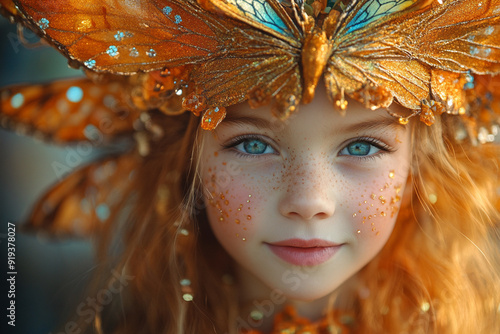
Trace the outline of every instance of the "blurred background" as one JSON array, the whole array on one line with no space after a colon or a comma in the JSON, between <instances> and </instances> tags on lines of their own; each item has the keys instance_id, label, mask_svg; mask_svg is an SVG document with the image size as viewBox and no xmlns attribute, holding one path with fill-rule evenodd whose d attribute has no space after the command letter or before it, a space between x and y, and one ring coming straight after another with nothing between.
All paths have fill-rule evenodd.
<instances>
[{"instance_id":1,"label":"blurred background","mask_svg":"<svg viewBox=\"0 0 500 334\"><path fill-rule=\"evenodd\" d=\"M68 318L76 315L76 306L86 300L83 290L91 273L92 267L92 254L90 243L84 240L48 240L35 235L24 235L16 231L16 313L15 327L8 326L6 315L8 286L6 281L7 263L7 222L19 224L29 215L32 206L38 198L57 181L57 175L52 166L53 162L64 163L67 153L65 147L56 147L33 139L0 129L0 243L3 271L0 295L4 301L1 308L2 333L59 333L58 329ZM7 19L0 17L0 87L13 84L46 82L58 78L82 76L81 71L69 69L65 58L50 47L44 46L33 48L26 47L19 39L16 25L9 23ZM25 37L29 44L37 43L38 38L25 29ZM92 159L92 154L85 159Z\"/></svg>"}]
</instances>

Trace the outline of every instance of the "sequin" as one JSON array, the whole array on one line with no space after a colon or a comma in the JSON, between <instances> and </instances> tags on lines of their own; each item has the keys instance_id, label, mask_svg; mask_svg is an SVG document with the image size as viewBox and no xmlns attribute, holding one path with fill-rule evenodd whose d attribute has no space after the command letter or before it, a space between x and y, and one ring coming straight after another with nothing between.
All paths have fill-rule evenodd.
<instances>
[{"instance_id":1,"label":"sequin","mask_svg":"<svg viewBox=\"0 0 500 334\"><path fill-rule=\"evenodd\" d=\"M81 101L83 97L83 91L80 87L76 86L71 86L66 92L66 96L69 101L76 103Z\"/></svg>"},{"instance_id":2,"label":"sequin","mask_svg":"<svg viewBox=\"0 0 500 334\"><path fill-rule=\"evenodd\" d=\"M121 41L125 36L125 34L123 32L119 31L114 35L114 37L117 41Z\"/></svg>"},{"instance_id":3,"label":"sequin","mask_svg":"<svg viewBox=\"0 0 500 334\"><path fill-rule=\"evenodd\" d=\"M495 28L491 26L490 26L486 28L484 32L485 35L489 35L493 34L493 33L495 30Z\"/></svg>"},{"instance_id":4,"label":"sequin","mask_svg":"<svg viewBox=\"0 0 500 334\"><path fill-rule=\"evenodd\" d=\"M146 52L147 56L152 57L156 57L157 54L155 50L151 48L152 49L150 49Z\"/></svg>"},{"instance_id":5,"label":"sequin","mask_svg":"<svg viewBox=\"0 0 500 334\"><path fill-rule=\"evenodd\" d=\"M429 194L428 199L429 197L429 201L431 204L435 204L437 201L437 196L434 194Z\"/></svg>"},{"instance_id":6,"label":"sequin","mask_svg":"<svg viewBox=\"0 0 500 334\"><path fill-rule=\"evenodd\" d=\"M96 65L96 61L92 59L86 61L85 60L84 65L90 69L94 67Z\"/></svg>"},{"instance_id":7,"label":"sequin","mask_svg":"<svg viewBox=\"0 0 500 334\"><path fill-rule=\"evenodd\" d=\"M188 279L182 279L180 282L181 285L183 286L187 286L191 285L191 281Z\"/></svg>"},{"instance_id":8,"label":"sequin","mask_svg":"<svg viewBox=\"0 0 500 334\"><path fill-rule=\"evenodd\" d=\"M162 10L163 13L167 16L171 14L172 12L172 8L168 6L165 6Z\"/></svg>"},{"instance_id":9,"label":"sequin","mask_svg":"<svg viewBox=\"0 0 500 334\"><path fill-rule=\"evenodd\" d=\"M187 293L186 293L182 295L183 299L183 300L187 301L191 301L193 300L193 296L191 294Z\"/></svg>"},{"instance_id":10,"label":"sequin","mask_svg":"<svg viewBox=\"0 0 500 334\"><path fill-rule=\"evenodd\" d=\"M180 15L175 15L175 23L178 24L182 22L182 19Z\"/></svg>"},{"instance_id":11,"label":"sequin","mask_svg":"<svg viewBox=\"0 0 500 334\"><path fill-rule=\"evenodd\" d=\"M14 95L13 95L10 102L11 106L15 109L19 108L20 107L24 104L24 96L22 93L18 93Z\"/></svg>"},{"instance_id":12,"label":"sequin","mask_svg":"<svg viewBox=\"0 0 500 334\"><path fill-rule=\"evenodd\" d=\"M252 319L257 321L262 320L264 316L263 313L257 310L253 310L252 312L251 310L250 316Z\"/></svg>"},{"instance_id":13,"label":"sequin","mask_svg":"<svg viewBox=\"0 0 500 334\"><path fill-rule=\"evenodd\" d=\"M118 56L119 53L117 47L113 45L111 45L106 51L106 52L109 56L114 57Z\"/></svg>"},{"instance_id":14,"label":"sequin","mask_svg":"<svg viewBox=\"0 0 500 334\"><path fill-rule=\"evenodd\" d=\"M225 118L226 114L226 108L213 107L212 108L208 108L205 112L202 118L202 120L201 127L205 130L211 130L215 129L220 122Z\"/></svg>"},{"instance_id":15,"label":"sequin","mask_svg":"<svg viewBox=\"0 0 500 334\"><path fill-rule=\"evenodd\" d=\"M130 50L129 56L134 57L138 57L139 55L139 53L135 47L132 47Z\"/></svg>"},{"instance_id":16,"label":"sequin","mask_svg":"<svg viewBox=\"0 0 500 334\"><path fill-rule=\"evenodd\" d=\"M47 29L49 26L49 20L45 18L41 18L38 22L39 27L43 30Z\"/></svg>"},{"instance_id":17,"label":"sequin","mask_svg":"<svg viewBox=\"0 0 500 334\"><path fill-rule=\"evenodd\" d=\"M106 204L102 203L96 207L95 212L100 221L104 221L108 219L110 215L110 210L108 206Z\"/></svg>"}]
</instances>

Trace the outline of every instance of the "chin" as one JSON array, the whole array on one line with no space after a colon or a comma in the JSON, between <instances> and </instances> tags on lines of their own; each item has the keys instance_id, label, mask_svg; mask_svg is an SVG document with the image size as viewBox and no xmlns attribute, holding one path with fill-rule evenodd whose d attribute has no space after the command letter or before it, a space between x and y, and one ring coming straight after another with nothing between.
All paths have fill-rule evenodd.
<instances>
[{"instance_id":1,"label":"chin","mask_svg":"<svg viewBox=\"0 0 500 334\"><path fill-rule=\"evenodd\" d=\"M327 291L323 290L319 291L320 290L312 288L310 289L305 289L302 291L295 291L288 293L284 293L284 295L287 299L288 300L300 302L313 302L317 300L321 299L331 294L333 290L329 290Z\"/></svg>"},{"instance_id":2,"label":"chin","mask_svg":"<svg viewBox=\"0 0 500 334\"><path fill-rule=\"evenodd\" d=\"M300 282L298 280L298 285L286 285L280 284L274 287L274 290L278 291L279 290L287 300L290 300L302 302L312 302L330 295L333 292L338 289L341 284L332 284L332 282L327 282L330 284L326 284L323 282L317 282L314 280L305 280Z\"/></svg>"}]
</instances>

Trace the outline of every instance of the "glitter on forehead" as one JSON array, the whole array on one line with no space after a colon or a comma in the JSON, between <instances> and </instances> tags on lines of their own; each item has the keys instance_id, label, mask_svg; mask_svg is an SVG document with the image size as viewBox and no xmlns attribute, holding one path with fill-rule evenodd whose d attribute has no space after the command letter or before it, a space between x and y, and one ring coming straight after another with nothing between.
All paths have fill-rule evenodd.
<instances>
[{"instance_id":1,"label":"glitter on forehead","mask_svg":"<svg viewBox=\"0 0 500 334\"><path fill-rule=\"evenodd\" d=\"M10 102L12 107L15 109L19 108L20 107L24 104L24 96L22 93L18 93L13 96L12 97Z\"/></svg>"},{"instance_id":2,"label":"glitter on forehead","mask_svg":"<svg viewBox=\"0 0 500 334\"><path fill-rule=\"evenodd\" d=\"M75 103L80 102L83 97L83 91L80 87L76 86L73 86L69 88L66 93L66 96L68 100Z\"/></svg>"}]
</instances>

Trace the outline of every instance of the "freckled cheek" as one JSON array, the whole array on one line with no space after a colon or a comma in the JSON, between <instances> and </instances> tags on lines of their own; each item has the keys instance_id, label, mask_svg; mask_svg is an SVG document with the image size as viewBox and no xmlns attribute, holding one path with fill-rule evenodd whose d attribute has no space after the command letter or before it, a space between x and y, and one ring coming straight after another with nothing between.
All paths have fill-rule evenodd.
<instances>
[{"instance_id":1,"label":"freckled cheek","mask_svg":"<svg viewBox=\"0 0 500 334\"><path fill-rule=\"evenodd\" d=\"M371 182L361 183L359 192L353 198L349 206L352 211L351 216L355 233L360 237L382 236L381 237L387 236L391 233L394 226L401 203L401 198L406 180L406 175L399 177L395 175L394 171L389 171L387 179L381 178Z\"/></svg>"},{"instance_id":2,"label":"freckled cheek","mask_svg":"<svg viewBox=\"0 0 500 334\"><path fill-rule=\"evenodd\" d=\"M247 241L255 234L259 219L258 214L262 202L258 193L250 190L252 181L247 179L244 175L232 176L217 172L217 167L212 167L207 169L203 179L204 185L204 200L206 205L207 215L211 226L221 242L230 244L237 241ZM224 241L220 240L222 237Z\"/></svg>"}]
</instances>

